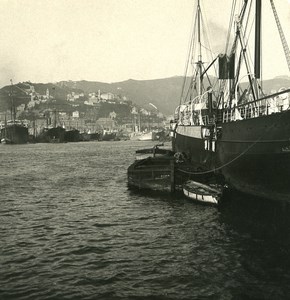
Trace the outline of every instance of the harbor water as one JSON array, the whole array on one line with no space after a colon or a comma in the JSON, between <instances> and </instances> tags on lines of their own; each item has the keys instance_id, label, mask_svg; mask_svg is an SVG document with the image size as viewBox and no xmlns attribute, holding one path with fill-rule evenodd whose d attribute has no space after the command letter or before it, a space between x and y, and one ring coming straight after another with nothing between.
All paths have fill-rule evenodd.
<instances>
[{"instance_id":1,"label":"harbor water","mask_svg":"<svg viewBox=\"0 0 290 300\"><path fill-rule=\"evenodd\" d=\"M155 145L151 142L118 141L114 142L89 142L54 144L0 145L0 299L195 299L290 299L290 240L287 208L272 204L260 202L242 195L230 194L221 207L203 205L189 201L178 193L174 195L147 193L136 193L127 189L127 168L133 162L135 150Z\"/></svg>"}]
</instances>

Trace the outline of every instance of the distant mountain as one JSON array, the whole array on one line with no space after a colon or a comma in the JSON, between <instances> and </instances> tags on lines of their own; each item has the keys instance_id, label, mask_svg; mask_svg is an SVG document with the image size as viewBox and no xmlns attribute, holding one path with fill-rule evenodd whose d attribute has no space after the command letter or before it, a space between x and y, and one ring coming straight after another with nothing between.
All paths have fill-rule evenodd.
<instances>
[{"instance_id":1,"label":"distant mountain","mask_svg":"<svg viewBox=\"0 0 290 300\"><path fill-rule=\"evenodd\" d=\"M134 80L132 79L125 81L113 83L106 83L94 81L62 81L54 84L50 83L45 84L41 83L21 83L17 84L18 88L13 89L19 93L15 98L16 104L26 103L29 101L30 97L25 91L30 84L34 86L36 93L45 94L47 88L55 98L65 100L68 93L76 92L78 93L83 92L86 96L92 92L98 92L105 93L110 92L121 96L125 96L135 104L145 108L155 109L148 103L151 103L157 107L159 111L167 115L173 114L174 111L180 100L183 78L182 76L161 79L147 80ZM270 93L272 89L278 91L281 87L290 88L290 77L285 76L281 76L270 80L265 80L263 83L263 89L266 93ZM7 86L0 89L0 111L3 107L3 103L8 101L10 87Z\"/></svg>"},{"instance_id":2,"label":"distant mountain","mask_svg":"<svg viewBox=\"0 0 290 300\"><path fill-rule=\"evenodd\" d=\"M63 81L58 83L57 85L63 87L74 88L83 90L85 94L92 92L98 92L99 90L103 93L110 92L118 95L125 96L134 103L145 108L153 108L148 104L151 103L156 106L158 110L166 114L172 114L179 101L183 79L183 77L175 77L162 79L148 80L135 80L131 79L126 81L114 83L106 83L90 81Z\"/></svg>"},{"instance_id":3,"label":"distant mountain","mask_svg":"<svg viewBox=\"0 0 290 300\"><path fill-rule=\"evenodd\" d=\"M58 85L62 85L71 88L75 88L83 90L85 93L102 91L102 93L106 92L110 92L128 97L132 102L146 108L150 107L149 103L155 104L159 111L168 115L172 114L179 103L183 81L183 76L177 76L168 78L151 80L133 80L131 79L126 81L114 83L107 83L88 81L71 81L58 83ZM290 88L290 77L282 76L272 79L263 81L263 89L266 93L270 93L272 89L278 91L281 87Z\"/></svg>"},{"instance_id":4,"label":"distant mountain","mask_svg":"<svg viewBox=\"0 0 290 300\"><path fill-rule=\"evenodd\" d=\"M283 87L287 89L290 88L290 77L288 76L280 76L269 80L265 80L263 83L263 90L264 88L265 92L270 93L272 89L273 90L279 91L278 90Z\"/></svg>"}]
</instances>

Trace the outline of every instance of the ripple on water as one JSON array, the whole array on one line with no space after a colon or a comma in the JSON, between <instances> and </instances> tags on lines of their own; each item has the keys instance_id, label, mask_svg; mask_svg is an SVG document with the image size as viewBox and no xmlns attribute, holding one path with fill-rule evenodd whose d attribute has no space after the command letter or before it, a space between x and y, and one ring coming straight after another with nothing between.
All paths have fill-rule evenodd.
<instances>
[{"instance_id":1,"label":"ripple on water","mask_svg":"<svg viewBox=\"0 0 290 300\"><path fill-rule=\"evenodd\" d=\"M123 142L94 142L83 143L19 145L0 148L1 171L0 176L1 199L0 204L0 235L1 241L0 264L0 299L209 299L286 299L289 294L290 269L289 250L289 224L280 212L275 211L280 223L271 214L272 209L232 205L232 201L222 208L203 206L190 202L178 194L171 196L165 194L135 193L127 190L126 169L133 160L135 149L154 145L150 143Z\"/></svg>"}]
</instances>

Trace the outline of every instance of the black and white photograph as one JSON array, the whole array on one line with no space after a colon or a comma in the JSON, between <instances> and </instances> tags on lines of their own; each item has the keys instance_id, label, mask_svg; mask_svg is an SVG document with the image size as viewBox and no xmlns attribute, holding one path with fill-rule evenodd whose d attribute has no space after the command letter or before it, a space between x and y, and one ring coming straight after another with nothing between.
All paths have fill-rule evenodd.
<instances>
[{"instance_id":1,"label":"black and white photograph","mask_svg":"<svg viewBox=\"0 0 290 300\"><path fill-rule=\"evenodd\" d=\"M290 0L0 0L0 300L216 300L290 300Z\"/></svg>"}]
</instances>

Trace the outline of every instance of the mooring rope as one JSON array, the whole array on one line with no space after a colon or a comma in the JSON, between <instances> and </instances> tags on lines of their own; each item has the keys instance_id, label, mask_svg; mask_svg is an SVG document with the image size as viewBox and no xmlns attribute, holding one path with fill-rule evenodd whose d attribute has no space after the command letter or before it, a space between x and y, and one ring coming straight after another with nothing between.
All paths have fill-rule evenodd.
<instances>
[{"instance_id":1,"label":"mooring rope","mask_svg":"<svg viewBox=\"0 0 290 300\"><path fill-rule=\"evenodd\" d=\"M262 139L262 137L277 123L274 123L256 140L246 149L232 160L217 168L214 168L211 170L199 172L193 172L187 171L180 169L177 170L187 174L196 175L200 175L212 173L218 171L227 166L231 164L242 156L247 152ZM279 120L281 118L282 114L279 116ZM290 108L286 109L289 110L289 109Z\"/></svg>"}]
</instances>

